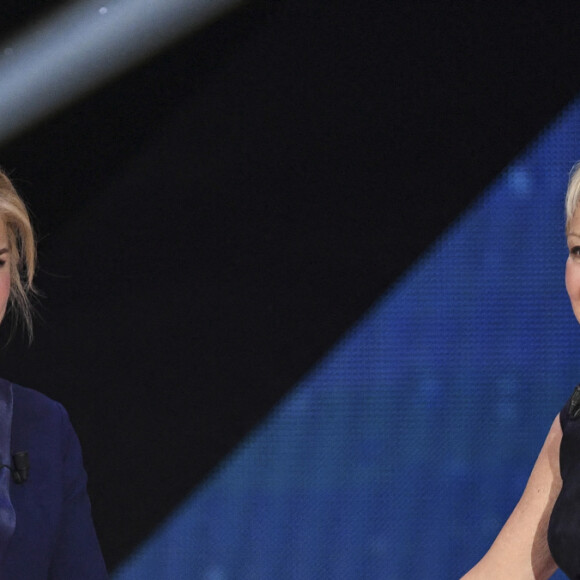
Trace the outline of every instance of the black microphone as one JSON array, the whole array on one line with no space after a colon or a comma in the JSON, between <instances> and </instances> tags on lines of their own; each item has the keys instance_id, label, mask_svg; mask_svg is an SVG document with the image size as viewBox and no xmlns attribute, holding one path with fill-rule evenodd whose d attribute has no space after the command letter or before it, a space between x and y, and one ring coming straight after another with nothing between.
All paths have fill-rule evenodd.
<instances>
[{"instance_id":1,"label":"black microphone","mask_svg":"<svg viewBox=\"0 0 580 580\"><path fill-rule=\"evenodd\" d=\"M11 472L13 481L17 484L21 484L26 482L28 478L30 465L28 451L20 451L22 452L17 452L12 455L14 467L6 464L0 464L0 468L7 468Z\"/></svg>"},{"instance_id":2,"label":"black microphone","mask_svg":"<svg viewBox=\"0 0 580 580\"><path fill-rule=\"evenodd\" d=\"M27 451L21 451L13 454L13 462L15 468L11 469L13 481L18 484L24 483L28 480L30 465L29 459L29 455Z\"/></svg>"}]
</instances>

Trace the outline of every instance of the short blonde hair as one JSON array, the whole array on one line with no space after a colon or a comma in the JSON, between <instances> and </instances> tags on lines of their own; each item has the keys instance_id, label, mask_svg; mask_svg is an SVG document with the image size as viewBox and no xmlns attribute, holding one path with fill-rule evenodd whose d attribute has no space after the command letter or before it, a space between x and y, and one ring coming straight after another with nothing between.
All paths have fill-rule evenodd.
<instances>
[{"instance_id":1,"label":"short blonde hair","mask_svg":"<svg viewBox=\"0 0 580 580\"><path fill-rule=\"evenodd\" d=\"M580 162L577 162L573 167L571 171L565 200L566 220L566 233L569 233L569 226L575 212L580 202Z\"/></svg>"},{"instance_id":2,"label":"short blonde hair","mask_svg":"<svg viewBox=\"0 0 580 580\"><path fill-rule=\"evenodd\" d=\"M31 297L35 292L33 281L36 264L36 246L35 237L29 214L23 200L18 194L9 178L4 171L0 169L0 216L6 227L10 253L10 286L9 305L16 324L21 323L31 340L32 336L32 316Z\"/></svg>"}]
</instances>

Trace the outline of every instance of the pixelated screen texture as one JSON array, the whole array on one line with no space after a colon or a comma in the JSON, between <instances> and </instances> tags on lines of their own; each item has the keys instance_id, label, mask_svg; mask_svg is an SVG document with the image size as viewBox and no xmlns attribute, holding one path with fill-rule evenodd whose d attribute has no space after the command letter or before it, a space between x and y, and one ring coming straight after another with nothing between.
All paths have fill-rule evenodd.
<instances>
[{"instance_id":1,"label":"pixelated screen texture","mask_svg":"<svg viewBox=\"0 0 580 580\"><path fill-rule=\"evenodd\" d=\"M477 202L444 234L282 402L270 416L116 573L115 580L177 578L215 580L384 579L457 578L483 555L519 498L549 426L580 378L580 329L573 317L564 288L565 245L563 203L569 169L580 156L580 103L574 104L478 198ZM433 195L446 196L445 183L429 184Z\"/></svg>"}]
</instances>

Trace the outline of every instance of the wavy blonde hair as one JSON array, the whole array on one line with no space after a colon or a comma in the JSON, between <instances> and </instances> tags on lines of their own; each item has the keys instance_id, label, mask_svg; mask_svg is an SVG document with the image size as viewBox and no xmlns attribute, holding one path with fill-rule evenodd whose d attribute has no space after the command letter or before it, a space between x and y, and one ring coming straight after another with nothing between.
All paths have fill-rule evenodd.
<instances>
[{"instance_id":1,"label":"wavy blonde hair","mask_svg":"<svg viewBox=\"0 0 580 580\"><path fill-rule=\"evenodd\" d=\"M35 292L33 281L36 264L36 246L35 237L29 214L23 201L16 191L11 181L4 171L0 168L0 216L6 226L10 255L10 285L9 306L15 325L22 324L27 333L29 340L32 340L32 312L31 297Z\"/></svg>"}]
</instances>

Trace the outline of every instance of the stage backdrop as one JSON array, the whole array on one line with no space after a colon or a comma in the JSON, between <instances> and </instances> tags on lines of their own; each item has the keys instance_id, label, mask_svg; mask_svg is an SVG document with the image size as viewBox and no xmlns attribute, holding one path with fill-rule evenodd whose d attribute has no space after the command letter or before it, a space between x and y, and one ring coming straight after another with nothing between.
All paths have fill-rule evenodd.
<instances>
[{"instance_id":1,"label":"stage backdrop","mask_svg":"<svg viewBox=\"0 0 580 580\"><path fill-rule=\"evenodd\" d=\"M563 202L569 169L580 156L580 102L572 106L482 194L478 200L276 408L116 573L115 580L174 578L236 580L456 578L482 557L519 497L551 422L580 378L580 330L572 315L564 287L565 244ZM436 183L433 195L439 195L446 184Z\"/></svg>"},{"instance_id":2,"label":"stage backdrop","mask_svg":"<svg viewBox=\"0 0 580 580\"><path fill-rule=\"evenodd\" d=\"M571 107L556 127L553 122L580 92L580 13L573 4L556 11L553 4L389 2L331 3L308 0L249 0L203 29L182 39L106 84L0 144L0 160L29 204L39 239L38 287L42 292L32 347L17 338L0 351L0 375L41 391L65 405L82 443L95 524L109 569L120 578L387 578L456 577L481 556L515 503L553 416L580 378L576 362L580 338L563 290L564 247L561 204L568 170L576 159L576 112ZM54 98L50 84L37 85L53 68L39 65L15 38L57 6L87 6L90 26L66 27L51 37L81 39L82 48L66 43L65 56L87 55L88 30L113 28L132 40L137 18L125 29L118 17L140 1L48 0L41 3L3 0L0 11L0 70L27 73L37 90L11 89L10 75L0 73L0 103L16 105L2 120L19 118L26 97ZM91 66L71 67L45 42L40 53L71 79L94 79ZM151 8L181 4L185 15L208 0L147 0ZM92 55L109 62L110 42L103 42Z\"/></svg>"}]
</instances>

